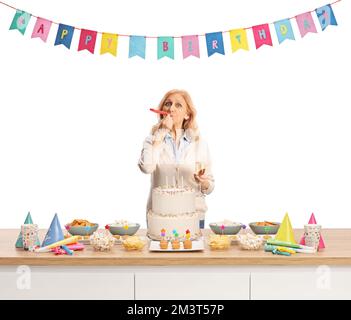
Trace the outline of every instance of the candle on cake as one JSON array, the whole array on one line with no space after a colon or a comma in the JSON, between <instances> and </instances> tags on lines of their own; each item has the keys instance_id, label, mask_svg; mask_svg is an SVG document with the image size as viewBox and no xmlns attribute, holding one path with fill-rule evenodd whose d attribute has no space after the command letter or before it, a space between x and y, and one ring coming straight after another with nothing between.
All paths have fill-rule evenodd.
<instances>
[{"instance_id":1,"label":"candle on cake","mask_svg":"<svg viewBox=\"0 0 351 320\"><path fill-rule=\"evenodd\" d=\"M187 228L184 242L184 249L192 249L192 241L190 240L191 236L189 228L188 230Z\"/></svg>"},{"instance_id":2,"label":"candle on cake","mask_svg":"<svg viewBox=\"0 0 351 320\"><path fill-rule=\"evenodd\" d=\"M168 242L165 238L166 234L166 230L163 228L162 230L161 228L161 233L160 248L163 249L167 249L168 247Z\"/></svg>"}]
</instances>

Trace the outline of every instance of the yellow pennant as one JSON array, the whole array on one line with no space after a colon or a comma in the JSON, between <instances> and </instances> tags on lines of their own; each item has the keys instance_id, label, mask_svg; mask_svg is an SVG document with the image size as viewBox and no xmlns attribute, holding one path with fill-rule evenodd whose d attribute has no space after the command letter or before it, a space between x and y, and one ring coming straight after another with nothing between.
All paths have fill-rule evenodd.
<instances>
[{"instance_id":1,"label":"yellow pennant","mask_svg":"<svg viewBox=\"0 0 351 320\"><path fill-rule=\"evenodd\" d=\"M230 30L230 38L231 40L232 52L238 51L236 50L240 49L249 50L246 31L245 29L236 29L234 30Z\"/></svg>"},{"instance_id":2,"label":"yellow pennant","mask_svg":"<svg viewBox=\"0 0 351 320\"><path fill-rule=\"evenodd\" d=\"M110 53L115 56L117 55L118 36L117 34L103 33L102 36L100 53L101 55L105 53Z\"/></svg>"}]
</instances>

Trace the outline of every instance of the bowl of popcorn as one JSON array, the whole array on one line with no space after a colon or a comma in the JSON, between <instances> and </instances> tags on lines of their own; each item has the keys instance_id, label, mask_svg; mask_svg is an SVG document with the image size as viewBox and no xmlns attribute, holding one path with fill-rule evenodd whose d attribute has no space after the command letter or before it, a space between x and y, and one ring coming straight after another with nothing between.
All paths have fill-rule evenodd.
<instances>
[{"instance_id":1,"label":"bowl of popcorn","mask_svg":"<svg viewBox=\"0 0 351 320\"><path fill-rule=\"evenodd\" d=\"M90 243L96 251L110 251L115 243L115 239L108 230L102 230L100 229L93 233L90 237Z\"/></svg>"},{"instance_id":2,"label":"bowl of popcorn","mask_svg":"<svg viewBox=\"0 0 351 320\"><path fill-rule=\"evenodd\" d=\"M264 240L260 237L250 233L246 233L238 236L238 241L241 248L245 250L259 250L262 246L264 242Z\"/></svg>"},{"instance_id":3,"label":"bowl of popcorn","mask_svg":"<svg viewBox=\"0 0 351 320\"><path fill-rule=\"evenodd\" d=\"M146 243L146 241L142 238L138 236L129 236L129 237L122 241L122 243L125 249L129 251L134 250L142 250Z\"/></svg>"},{"instance_id":4,"label":"bowl of popcorn","mask_svg":"<svg viewBox=\"0 0 351 320\"><path fill-rule=\"evenodd\" d=\"M210 223L209 225L211 229L215 234L228 235L234 235L238 233L244 226L242 223L234 222L233 222L229 220L225 220L220 222Z\"/></svg>"},{"instance_id":5,"label":"bowl of popcorn","mask_svg":"<svg viewBox=\"0 0 351 320\"><path fill-rule=\"evenodd\" d=\"M109 224L104 228L108 229L113 235L125 236L125 235L129 236L133 236L138 230L140 228L140 224L128 222L127 220L116 220L115 223Z\"/></svg>"},{"instance_id":6,"label":"bowl of popcorn","mask_svg":"<svg viewBox=\"0 0 351 320\"><path fill-rule=\"evenodd\" d=\"M85 236L93 234L98 228L99 225L96 223L92 223L87 220L81 219L74 219L72 222L65 225L66 230L73 236L77 235L81 236Z\"/></svg>"}]
</instances>

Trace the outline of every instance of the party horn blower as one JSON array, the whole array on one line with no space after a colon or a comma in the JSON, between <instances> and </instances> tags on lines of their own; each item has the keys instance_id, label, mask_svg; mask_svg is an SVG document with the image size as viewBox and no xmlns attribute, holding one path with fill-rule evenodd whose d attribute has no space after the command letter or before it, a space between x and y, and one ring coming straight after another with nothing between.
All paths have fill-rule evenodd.
<instances>
[{"instance_id":1,"label":"party horn blower","mask_svg":"<svg viewBox=\"0 0 351 320\"><path fill-rule=\"evenodd\" d=\"M169 113L165 111L155 109L151 108L150 107L150 111L155 112L153 113L157 113L163 115L168 115Z\"/></svg>"},{"instance_id":2,"label":"party horn blower","mask_svg":"<svg viewBox=\"0 0 351 320\"><path fill-rule=\"evenodd\" d=\"M51 244L46 246L35 249L35 252L45 252L50 251L50 249L61 246L75 243L78 241L79 237L80 236L73 236L68 238L67 238L57 242Z\"/></svg>"}]
</instances>

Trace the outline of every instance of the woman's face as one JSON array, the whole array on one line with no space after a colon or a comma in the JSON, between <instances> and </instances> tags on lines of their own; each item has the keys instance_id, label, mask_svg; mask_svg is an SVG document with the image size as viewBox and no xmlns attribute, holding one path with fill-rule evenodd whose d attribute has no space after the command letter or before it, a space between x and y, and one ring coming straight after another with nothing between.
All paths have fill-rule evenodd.
<instances>
[{"instance_id":1,"label":"woman's face","mask_svg":"<svg viewBox=\"0 0 351 320\"><path fill-rule=\"evenodd\" d=\"M174 94L169 95L167 99L165 101L162 110L169 112L170 112L170 116L172 117L174 124L175 125L182 125L184 120L188 117L188 109L187 104L185 100L182 95L178 93L174 93Z\"/></svg>"}]
</instances>

